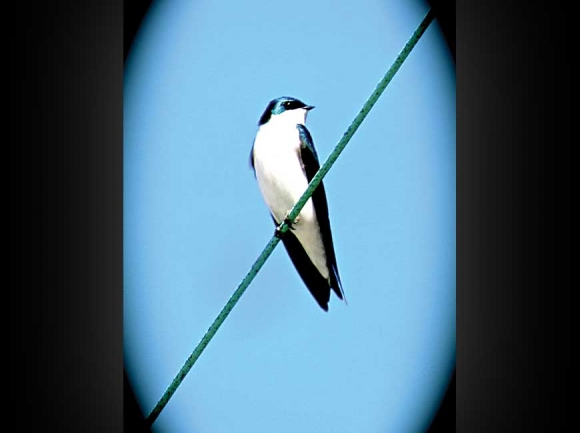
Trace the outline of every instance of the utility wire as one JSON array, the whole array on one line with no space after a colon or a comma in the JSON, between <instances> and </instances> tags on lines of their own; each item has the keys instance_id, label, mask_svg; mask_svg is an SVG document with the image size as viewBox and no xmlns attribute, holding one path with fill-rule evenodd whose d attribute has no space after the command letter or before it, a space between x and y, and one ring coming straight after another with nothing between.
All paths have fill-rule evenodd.
<instances>
[{"instance_id":1,"label":"utility wire","mask_svg":"<svg viewBox=\"0 0 580 433\"><path fill-rule=\"evenodd\" d=\"M328 158L318 171L301 197L289 213L287 219L278 227L277 232L283 235L289 228L288 221L294 221L316 188L330 169L379 98L398 70L406 59L434 18L434 12L430 9L424 18L362 108ZM178 388L199 357L218 330L280 241L279 235L274 235L221 311L205 334L154 408L146 419L146 425L151 426Z\"/></svg>"}]
</instances>

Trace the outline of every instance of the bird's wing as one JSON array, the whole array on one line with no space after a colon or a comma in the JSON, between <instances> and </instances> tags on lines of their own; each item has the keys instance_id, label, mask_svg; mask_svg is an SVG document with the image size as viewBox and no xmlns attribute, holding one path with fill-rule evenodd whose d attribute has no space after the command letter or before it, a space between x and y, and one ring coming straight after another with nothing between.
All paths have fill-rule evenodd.
<instances>
[{"instance_id":1,"label":"bird's wing","mask_svg":"<svg viewBox=\"0 0 580 433\"><path fill-rule=\"evenodd\" d=\"M342 285L338 271L328 213L328 206L324 186L322 181L315 190L312 196L313 203L321 234L327 257L327 265L329 270L331 287L339 298L343 300L344 294ZM300 140L301 144L300 149L300 156L302 163L303 170L309 183L320 168L318 157L312 138L307 128L303 124L298 124L297 128L299 132Z\"/></svg>"}]
</instances>

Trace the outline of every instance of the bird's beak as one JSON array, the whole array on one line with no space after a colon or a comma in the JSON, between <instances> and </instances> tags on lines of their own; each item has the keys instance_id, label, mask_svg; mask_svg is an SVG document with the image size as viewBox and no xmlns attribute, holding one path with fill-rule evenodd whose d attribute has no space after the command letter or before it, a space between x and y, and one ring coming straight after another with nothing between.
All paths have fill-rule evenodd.
<instances>
[{"instance_id":1,"label":"bird's beak","mask_svg":"<svg viewBox=\"0 0 580 433\"><path fill-rule=\"evenodd\" d=\"M305 110L309 111L315 108L316 107L308 105L304 107Z\"/></svg>"}]
</instances>

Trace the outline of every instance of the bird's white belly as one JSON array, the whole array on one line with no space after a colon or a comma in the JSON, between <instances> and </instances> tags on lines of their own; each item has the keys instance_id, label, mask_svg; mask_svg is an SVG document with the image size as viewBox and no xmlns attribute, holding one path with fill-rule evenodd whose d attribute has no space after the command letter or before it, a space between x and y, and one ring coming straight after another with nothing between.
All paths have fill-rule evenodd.
<instances>
[{"instance_id":1,"label":"bird's white belly","mask_svg":"<svg viewBox=\"0 0 580 433\"><path fill-rule=\"evenodd\" d=\"M277 134L270 134L265 131L257 137L254 146L254 163L258 184L265 201L276 222L280 224L307 188L308 183L301 166L301 162L298 156L299 142L298 129L294 129L295 133ZM292 233L297 237L314 264L324 278L329 278L329 273L326 263L326 255L314 209L312 199L309 199L299 214L298 221L294 224Z\"/></svg>"}]
</instances>

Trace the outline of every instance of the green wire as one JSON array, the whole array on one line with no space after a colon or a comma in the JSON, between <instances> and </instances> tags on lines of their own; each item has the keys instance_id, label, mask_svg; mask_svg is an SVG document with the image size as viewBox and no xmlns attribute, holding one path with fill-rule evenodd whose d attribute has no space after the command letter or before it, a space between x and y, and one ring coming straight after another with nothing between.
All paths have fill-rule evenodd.
<instances>
[{"instance_id":1,"label":"green wire","mask_svg":"<svg viewBox=\"0 0 580 433\"><path fill-rule=\"evenodd\" d=\"M303 194L288 215L287 221L294 221L299 213L352 137L419 40L434 18L433 10L430 10L415 31L351 124L328 158L316 174ZM154 408L146 419L146 425L152 425L191 369L199 357L218 330L280 241L279 237L274 235L262 252L205 334ZM290 228L286 221L278 227L278 231L283 234Z\"/></svg>"}]
</instances>

